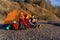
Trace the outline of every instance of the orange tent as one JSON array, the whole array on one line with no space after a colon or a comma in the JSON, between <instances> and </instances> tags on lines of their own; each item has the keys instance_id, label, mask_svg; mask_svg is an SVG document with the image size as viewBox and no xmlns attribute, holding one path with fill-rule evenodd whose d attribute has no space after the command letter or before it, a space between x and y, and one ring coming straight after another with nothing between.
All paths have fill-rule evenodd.
<instances>
[{"instance_id":1,"label":"orange tent","mask_svg":"<svg viewBox=\"0 0 60 40\"><path fill-rule=\"evenodd\" d=\"M5 18L4 23L9 23L13 21L14 19L15 21L18 15L19 15L19 11L17 10L13 10L12 12L8 13L7 17Z\"/></svg>"},{"instance_id":2,"label":"orange tent","mask_svg":"<svg viewBox=\"0 0 60 40\"><path fill-rule=\"evenodd\" d=\"M23 15L27 14L30 19L31 15L22 11L18 10L13 10L12 12L8 13L8 14L4 21L4 24L7 24L12 22L15 21L13 20L18 21L19 18L24 18Z\"/></svg>"}]
</instances>

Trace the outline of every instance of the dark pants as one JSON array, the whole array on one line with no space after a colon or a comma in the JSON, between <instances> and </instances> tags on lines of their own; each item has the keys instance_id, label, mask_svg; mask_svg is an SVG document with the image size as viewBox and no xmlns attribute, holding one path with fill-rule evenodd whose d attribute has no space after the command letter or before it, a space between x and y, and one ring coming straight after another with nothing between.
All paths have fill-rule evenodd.
<instances>
[{"instance_id":1,"label":"dark pants","mask_svg":"<svg viewBox=\"0 0 60 40\"><path fill-rule=\"evenodd\" d=\"M0 29L2 29L6 30L6 27L10 24L0 24Z\"/></svg>"},{"instance_id":2,"label":"dark pants","mask_svg":"<svg viewBox=\"0 0 60 40\"><path fill-rule=\"evenodd\" d=\"M12 24L4 24L0 24L0 29L7 30L6 28L8 25L12 26L10 28L10 30L15 30L15 28L13 28Z\"/></svg>"}]
</instances>

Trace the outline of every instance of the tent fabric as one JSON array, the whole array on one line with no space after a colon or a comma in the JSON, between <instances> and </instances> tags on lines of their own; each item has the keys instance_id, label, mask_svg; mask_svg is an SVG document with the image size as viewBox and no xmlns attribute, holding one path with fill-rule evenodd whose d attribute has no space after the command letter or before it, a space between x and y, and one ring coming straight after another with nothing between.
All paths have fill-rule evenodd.
<instances>
[{"instance_id":1,"label":"tent fabric","mask_svg":"<svg viewBox=\"0 0 60 40\"><path fill-rule=\"evenodd\" d=\"M18 10L14 10L9 13L8 14L4 20L4 24L8 24L14 21L14 20L17 21L22 18L24 18L24 15L28 15L29 19L31 16L31 15L27 13L26 13L23 11Z\"/></svg>"},{"instance_id":2,"label":"tent fabric","mask_svg":"<svg viewBox=\"0 0 60 40\"><path fill-rule=\"evenodd\" d=\"M12 12L8 13L7 17L5 18L4 23L8 23L16 19L16 17L19 15L18 12L19 14L18 10L13 10Z\"/></svg>"}]
</instances>

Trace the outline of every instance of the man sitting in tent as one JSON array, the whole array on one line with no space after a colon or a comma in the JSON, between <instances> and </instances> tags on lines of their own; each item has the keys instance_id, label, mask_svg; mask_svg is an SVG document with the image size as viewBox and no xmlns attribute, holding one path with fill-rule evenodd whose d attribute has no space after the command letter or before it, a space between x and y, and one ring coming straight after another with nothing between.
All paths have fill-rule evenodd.
<instances>
[{"instance_id":1,"label":"man sitting in tent","mask_svg":"<svg viewBox=\"0 0 60 40\"><path fill-rule=\"evenodd\" d=\"M32 28L36 28L37 24L37 20L33 14L32 16L29 20L30 24L32 27Z\"/></svg>"},{"instance_id":2,"label":"man sitting in tent","mask_svg":"<svg viewBox=\"0 0 60 40\"><path fill-rule=\"evenodd\" d=\"M4 22L4 24L10 24L11 24L11 27L8 26L9 25L7 25L8 27L7 28L9 27L11 30L12 25L14 20L16 20L17 23L18 21L18 16L20 11L18 10L13 10L12 12L8 13L8 14L5 19ZM15 27L15 29L16 29L16 28Z\"/></svg>"}]
</instances>

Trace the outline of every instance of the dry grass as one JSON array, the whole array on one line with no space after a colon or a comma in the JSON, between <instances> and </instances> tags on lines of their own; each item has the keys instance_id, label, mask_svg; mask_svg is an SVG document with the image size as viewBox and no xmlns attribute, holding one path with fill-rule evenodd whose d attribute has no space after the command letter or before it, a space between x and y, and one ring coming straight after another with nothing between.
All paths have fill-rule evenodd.
<instances>
[{"instance_id":1,"label":"dry grass","mask_svg":"<svg viewBox=\"0 0 60 40\"><path fill-rule=\"evenodd\" d=\"M37 19L44 20L60 20L55 14L51 13L48 12L50 11L44 8L41 8L41 7L35 4L30 4L21 2L19 5L17 2L12 2L5 0L1 0L0 3L0 14L2 14L2 15L6 13L4 12L8 13L12 11L13 9L17 9L25 11L27 13L29 13L35 15ZM2 16L2 18L3 18L3 17Z\"/></svg>"}]
</instances>

